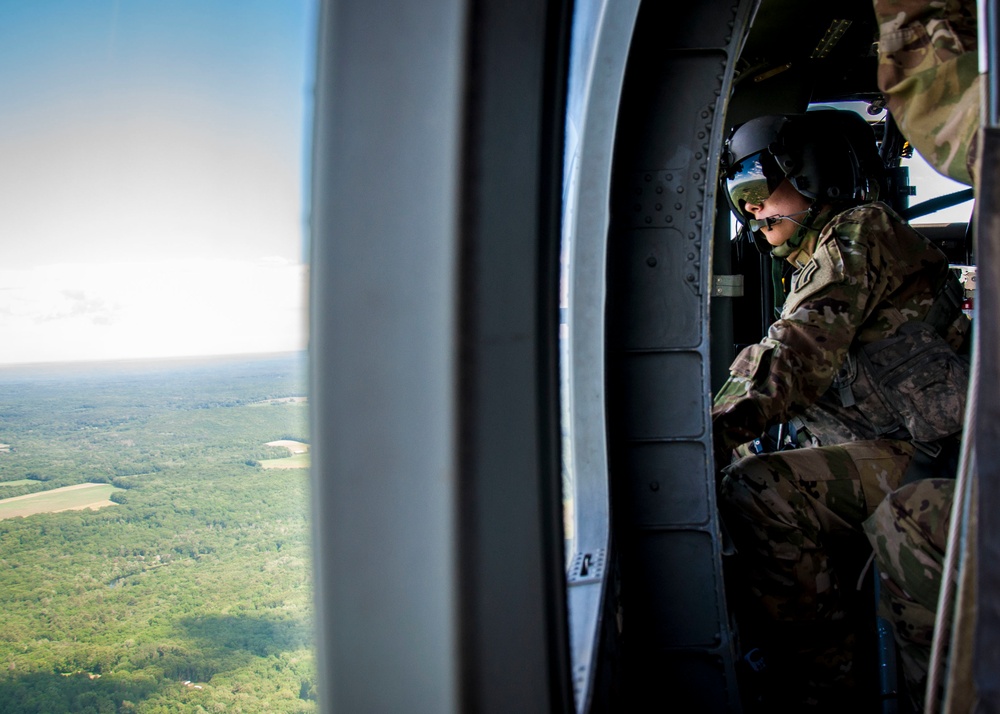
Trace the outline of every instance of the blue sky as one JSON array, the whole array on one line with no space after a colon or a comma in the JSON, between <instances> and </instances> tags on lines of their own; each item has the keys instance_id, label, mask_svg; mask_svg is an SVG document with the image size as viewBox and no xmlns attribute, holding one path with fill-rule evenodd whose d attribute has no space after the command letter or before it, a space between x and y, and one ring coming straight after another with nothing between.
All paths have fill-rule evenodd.
<instances>
[{"instance_id":1,"label":"blue sky","mask_svg":"<svg viewBox=\"0 0 1000 714\"><path fill-rule=\"evenodd\" d=\"M4 245L0 271L0 363L171 356L299 349L305 345L305 165L310 129L315 0L4 0L0 5L0 172L0 232Z\"/></svg>"}]
</instances>

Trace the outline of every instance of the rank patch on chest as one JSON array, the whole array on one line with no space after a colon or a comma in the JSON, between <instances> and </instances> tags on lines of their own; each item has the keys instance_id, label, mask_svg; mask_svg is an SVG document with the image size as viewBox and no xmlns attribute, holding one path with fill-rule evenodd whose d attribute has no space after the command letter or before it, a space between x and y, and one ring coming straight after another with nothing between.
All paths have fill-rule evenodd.
<instances>
[{"instance_id":1,"label":"rank patch on chest","mask_svg":"<svg viewBox=\"0 0 1000 714\"><path fill-rule=\"evenodd\" d=\"M815 260L810 260L807 264L796 273L793 280L793 291L799 291L808 286L816 274L818 267Z\"/></svg>"}]
</instances>

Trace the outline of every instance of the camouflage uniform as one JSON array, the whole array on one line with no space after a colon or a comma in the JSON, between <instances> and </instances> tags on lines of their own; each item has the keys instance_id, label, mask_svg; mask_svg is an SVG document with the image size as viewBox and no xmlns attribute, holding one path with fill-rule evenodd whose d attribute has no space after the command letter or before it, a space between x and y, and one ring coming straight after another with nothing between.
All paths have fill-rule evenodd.
<instances>
[{"instance_id":1,"label":"camouflage uniform","mask_svg":"<svg viewBox=\"0 0 1000 714\"><path fill-rule=\"evenodd\" d=\"M717 452L725 458L739 445L759 436L768 426L793 420L799 424L808 448L745 456L724 469L719 502L740 555L746 562L751 588L775 623L837 623L846 617L844 597L829 550L841 536L862 534L862 525L886 497L900 486L914 449L905 432L881 433L857 406L844 406L832 384L849 353L885 339L907 322L925 319L949 272L946 256L882 204L869 204L837 212L827 209L791 240L799 246L787 258L798 267L779 319L772 325L765 340L744 349L731 366L731 376L716 396L712 416ZM958 310L947 334L954 348L963 341L968 321ZM819 669L811 674L839 679L838 672ZM814 653L818 660L827 656L819 646ZM836 636L828 640L836 651Z\"/></svg>"},{"instance_id":2,"label":"camouflage uniform","mask_svg":"<svg viewBox=\"0 0 1000 714\"><path fill-rule=\"evenodd\" d=\"M820 443L839 443L847 432L859 440L879 437L863 413L842 407L829 389L851 349L871 344L895 333L904 323L925 318L949 273L947 258L925 238L905 224L888 207L875 202L836 213L829 208L800 231L800 248L787 257L797 268L779 320L772 325L766 338L742 351L731 366L731 376L716 396L712 417L717 441L727 450L758 437L768 426L798 417L810 420L810 430ZM948 342L956 349L962 344L969 322L956 310L957 315L947 333ZM819 412L831 415L829 420L846 425L831 441L832 426L823 425Z\"/></svg>"},{"instance_id":3,"label":"camouflage uniform","mask_svg":"<svg viewBox=\"0 0 1000 714\"><path fill-rule=\"evenodd\" d=\"M976 134L980 121L980 80L978 67L975 1L966 0L874 0L875 14L880 26L878 83L887 100L887 106L904 135L936 169L958 181L971 186L976 150Z\"/></svg>"},{"instance_id":4,"label":"camouflage uniform","mask_svg":"<svg viewBox=\"0 0 1000 714\"><path fill-rule=\"evenodd\" d=\"M874 10L880 28L878 85L887 98L887 106L906 137L936 169L956 180L972 186L976 175L977 135L980 117L981 78L978 74L976 4L974 0L874 0ZM910 691L918 708L922 705L954 485L952 481L931 479L905 486L885 500L864 527L874 548L881 581L880 614L892 622Z\"/></svg>"},{"instance_id":5,"label":"camouflage uniform","mask_svg":"<svg viewBox=\"0 0 1000 714\"><path fill-rule=\"evenodd\" d=\"M949 479L923 479L902 487L884 500L865 524L865 530L874 548L880 576L880 615L893 623L897 644L911 695L920 710L926 686L927 672L951 509L954 492L954 481Z\"/></svg>"}]
</instances>

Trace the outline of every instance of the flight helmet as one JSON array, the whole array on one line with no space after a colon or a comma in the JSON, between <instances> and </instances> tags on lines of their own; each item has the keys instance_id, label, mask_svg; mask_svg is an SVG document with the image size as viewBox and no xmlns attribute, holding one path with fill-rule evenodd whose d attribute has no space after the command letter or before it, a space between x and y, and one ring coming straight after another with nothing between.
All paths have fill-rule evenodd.
<instances>
[{"instance_id":1,"label":"flight helmet","mask_svg":"<svg viewBox=\"0 0 1000 714\"><path fill-rule=\"evenodd\" d=\"M750 218L745 209L746 203L761 204L786 177L798 192L812 200L814 208L830 204L855 205L876 199L884 171L873 130L859 114L845 110L826 109L795 115L773 115L758 117L734 128L725 144L721 164L722 185L732 211L741 223L748 224Z\"/></svg>"}]
</instances>

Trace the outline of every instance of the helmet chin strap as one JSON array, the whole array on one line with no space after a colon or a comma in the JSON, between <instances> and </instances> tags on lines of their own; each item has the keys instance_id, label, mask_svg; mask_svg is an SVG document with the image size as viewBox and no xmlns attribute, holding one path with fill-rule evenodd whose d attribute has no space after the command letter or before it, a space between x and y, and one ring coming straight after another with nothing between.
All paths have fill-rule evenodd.
<instances>
[{"instance_id":1,"label":"helmet chin strap","mask_svg":"<svg viewBox=\"0 0 1000 714\"><path fill-rule=\"evenodd\" d=\"M804 227L802 223L793 219L792 216L800 216L804 214L809 213L811 209L807 209L799 212L787 215L779 215L769 216L763 219L752 219L748 220L748 226L751 231L760 231L765 229L769 229L775 225L786 219L795 224Z\"/></svg>"}]
</instances>

